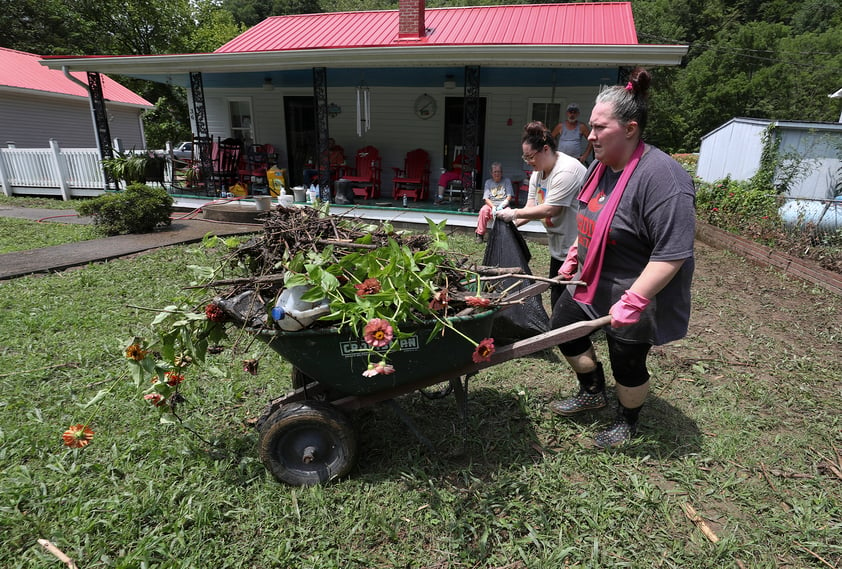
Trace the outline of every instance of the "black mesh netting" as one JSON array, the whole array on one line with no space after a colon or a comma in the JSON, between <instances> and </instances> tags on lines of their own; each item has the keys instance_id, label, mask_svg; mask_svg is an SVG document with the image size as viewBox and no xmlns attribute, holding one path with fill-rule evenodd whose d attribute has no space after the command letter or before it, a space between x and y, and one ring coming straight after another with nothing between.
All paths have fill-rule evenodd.
<instances>
[{"instance_id":1,"label":"black mesh netting","mask_svg":"<svg viewBox=\"0 0 842 569\"><path fill-rule=\"evenodd\" d=\"M507 307L495 317L492 333L496 343L502 345L549 331L549 317L541 301L541 294L524 299L523 304ZM532 274L528 264L532 257L524 238L512 223L497 221L489 233L482 265L504 267L519 267L527 274ZM514 293L532 284L532 281L512 278L503 280L499 288L503 290L511 286L510 293Z\"/></svg>"}]
</instances>

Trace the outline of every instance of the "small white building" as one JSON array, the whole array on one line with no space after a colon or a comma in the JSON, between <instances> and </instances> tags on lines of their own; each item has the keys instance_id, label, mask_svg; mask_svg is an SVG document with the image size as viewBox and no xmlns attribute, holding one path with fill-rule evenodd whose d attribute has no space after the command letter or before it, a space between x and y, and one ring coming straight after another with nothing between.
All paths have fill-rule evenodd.
<instances>
[{"instance_id":1,"label":"small white building","mask_svg":"<svg viewBox=\"0 0 842 569\"><path fill-rule=\"evenodd\" d=\"M748 180L758 171L763 147L763 134L768 128L775 140L780 140L778 153L784 157L798 157L800 174L787 192L789 198L826 199L833 198L842 187L842 123L834 123L795 121L776 121L748 118L734 118L702 137L699 159L696 173L699 178L708 183L729 177L733 180Z\"/></svg>"}]
</instances>

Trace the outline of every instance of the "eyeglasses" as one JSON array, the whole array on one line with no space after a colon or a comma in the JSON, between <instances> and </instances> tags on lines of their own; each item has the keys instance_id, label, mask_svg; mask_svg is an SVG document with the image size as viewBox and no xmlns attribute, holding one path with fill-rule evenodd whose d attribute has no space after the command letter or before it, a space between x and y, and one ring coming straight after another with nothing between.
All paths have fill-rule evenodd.
<instances>
[{"instance_id":1,"label":"eyeglasses","mask_svg":"<svg viewBox=\"0 0 842 569\"><path fill-rule=\"evenodd\" d=\"M526 162L528 162L532 161L535 157L535 156L541 152L541 150L538 150L529 155L525 154L522 155L522 159Z\"/></svg>"}]
</instances>

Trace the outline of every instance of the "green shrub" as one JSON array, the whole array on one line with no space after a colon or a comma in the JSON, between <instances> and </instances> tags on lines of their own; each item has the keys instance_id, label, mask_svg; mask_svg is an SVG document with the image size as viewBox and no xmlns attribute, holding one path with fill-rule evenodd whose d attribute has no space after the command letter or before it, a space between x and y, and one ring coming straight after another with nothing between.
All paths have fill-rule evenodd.
<instances>
[{"instance_id":1,"label":"green shrub","mask_svg":"<svg viewBox=\"0 0 842 569\"><path fill-rule=\"evenodd\" d=\"M76 209L81 216L92 216L96 228L107 235L112 235L153 232L158 226L170 226L173 209L173 199L163 188L155 188L141 184L132 184L123 191L103 195L82 204Z\"/></svg>"}]
</instances>

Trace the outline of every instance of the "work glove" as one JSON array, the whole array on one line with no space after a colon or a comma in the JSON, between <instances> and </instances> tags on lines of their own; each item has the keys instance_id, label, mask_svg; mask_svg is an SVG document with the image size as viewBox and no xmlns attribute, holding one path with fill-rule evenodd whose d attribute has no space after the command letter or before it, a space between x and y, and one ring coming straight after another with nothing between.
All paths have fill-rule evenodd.
<instances>
[{"instance_id":1,"label":"work glove","mask_svg":"<svg viewBox=\"0 0 842 569\"><path fill-rule=\"evenodd\" d=\"M576 273L578 268L578 249L577 244L575 244L569 248L565 259L558 272L558 274L565 280L572 280Z\"/></svg>"},{"instance_id":2,"label":"work glove","mask_svg":"<svg viewBox=\"0 0 842 569\"><path fill-rule=\"evenodd\" d=\"M497 212L496 219L508 222L513 222L516 218L516 210L511 208L507 208Z\"/></svg>"},{"instance_id":3,"label":"work glove","mask_svg":"<svg viewBox=\"0 0 842 569\"><path fill-rule=\"evenodd\" d=\"M628 289L622 296L619 301L610 308L609 313L612 317L611 326L617 328L630 325L639 322L641 314L650 302L650 300Z\"/></svg>"}]
</instances>

